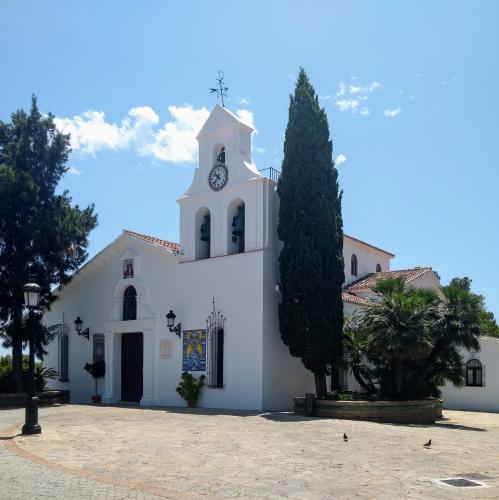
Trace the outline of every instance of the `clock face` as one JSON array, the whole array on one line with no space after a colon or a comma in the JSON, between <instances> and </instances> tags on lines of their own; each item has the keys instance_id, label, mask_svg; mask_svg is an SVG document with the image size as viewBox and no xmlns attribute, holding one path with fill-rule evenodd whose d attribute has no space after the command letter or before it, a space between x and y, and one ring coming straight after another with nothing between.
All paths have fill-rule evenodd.
<instances>
[{"instance_id":1,"label":"clock face","mask_svg":"<svg viewBox=\"0 0 499 500\"><path fill-rule=\"evenodd\" d=\"M220 191L226 184L228 180L228 172L227 167L223 164L216 164L210 171L208 178L208 182L211 189L215 191Z\"/></svg>"}]
</instances>

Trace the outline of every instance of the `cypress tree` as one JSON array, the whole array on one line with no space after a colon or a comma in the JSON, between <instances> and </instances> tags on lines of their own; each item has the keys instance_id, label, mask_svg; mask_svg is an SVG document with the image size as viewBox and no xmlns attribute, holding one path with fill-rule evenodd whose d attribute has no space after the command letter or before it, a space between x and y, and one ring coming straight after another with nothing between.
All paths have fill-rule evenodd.
<instances>
[{"instance_id":1,"label":"cypress tree","mask_svg":"<svg viewBox=\"0 0 499 500\"><path fill-rule=\"evenodd\" d=\"M326 378L328 365L336 368L343 352L343 319L342 286L344 281L343 238L341 206L342 195L338 185L338 173L332 158L333 147L325 110L319 106L318 97L305 72L301 68L294 94L290 96L289 116L285 136L282 171L278 184L278 193L280 197L278 235L283 244L279 259L281 300L279 307L279 320L281 336L293 356L300 357L305 367L314 373L317 397L321 398L327 393Z\"/></svg>"},{"instance_id":2,"label":"cypress tree","mask_svg":"<svg viewBox=\"0 0 499 500\"><path fill-rule=\"evenodd\" d=\"M22 346L26 343L28 330L23 317L23 284L34 281L42 287L41 306L43 310L56 298L52 292L53 285L65 285L87 257L88 235L98 222L93 205L83 208L73 204L68 192L57 193L58 184L68 169L67 162L70 151L70 137L56 129L53 114L44 115L39 111L36 99L33 95L30 113L20 110L13 113L9 123L0 122L0 337L5 347L12 347L13 370L18 391L22 390ZM35 343L38 355L43 355L43 347L48 342L47 331L38 325Z\"/></svg>"}]
</instances>

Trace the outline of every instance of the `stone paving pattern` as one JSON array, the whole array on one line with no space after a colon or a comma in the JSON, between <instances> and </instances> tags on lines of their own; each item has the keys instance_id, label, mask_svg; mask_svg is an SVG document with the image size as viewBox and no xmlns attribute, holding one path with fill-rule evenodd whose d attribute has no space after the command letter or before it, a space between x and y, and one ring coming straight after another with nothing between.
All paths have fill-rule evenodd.
<instances>
[{"instance_id":1,"label":"stone paving pattern","mask_svg":"<svg viewBox=\"0 0 499 500\"><path fill-rule=\"evenodd\" d=\"M499 498L499 414L445 411L444 420L433 426L412 426L301 417L285 413L230 412L198 409L147 409L135 407L67 405L40 409L41 436L15 436L14 425L23 422L23 410L2 410L0 414L0 491L0 499L59 498L235 498L374 498L383 499L406 498ZM437 484L436 480L451 477L473 477L474 473L487 476L484 489L457 488ZM433 444L430 450L421 446L431 437ZM343 431L349 435L349 442L343 443Z\"/></svg>"}]
</instances>

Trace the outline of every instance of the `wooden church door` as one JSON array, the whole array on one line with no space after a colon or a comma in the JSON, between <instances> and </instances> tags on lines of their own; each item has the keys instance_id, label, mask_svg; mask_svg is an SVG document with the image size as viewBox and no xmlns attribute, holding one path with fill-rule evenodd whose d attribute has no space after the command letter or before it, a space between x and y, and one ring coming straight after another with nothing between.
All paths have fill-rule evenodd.
<instances>
[{"instance_id":1,"label":"wooden church door","mask_svg":"<svg viewBox=\"0 0 499 500\"><path fill-rule=\"evenodd\" d=\"M121 400L125 402L139 402L143 394L143 333L128 333L122 334L121 365Z\"/></svg>"}]
</instances>

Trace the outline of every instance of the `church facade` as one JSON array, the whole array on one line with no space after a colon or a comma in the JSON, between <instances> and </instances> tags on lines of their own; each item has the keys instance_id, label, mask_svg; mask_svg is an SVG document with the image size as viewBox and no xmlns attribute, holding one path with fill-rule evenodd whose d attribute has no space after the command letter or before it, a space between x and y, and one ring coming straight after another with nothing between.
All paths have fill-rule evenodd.
<instances>
[{"instance_id":1,"label":"church facade","mask_svg":"<svg viewBox=\"0 0 499 500\"><path fill-rule=\"evenodd\" d=\"M70 389L72 402L88 402L94 391L94 382L83 367L88 361L105 360L107 374L98 382L104 403L135 402L144 405L182 406L186 404L175 391L183 371L207 377L197 405L213 408L277 410L290 408L293 396L315 391L313 375L302 366L300 359L292 357L280 337L277 309L279 299L277 218L278 202L275 180L262 175L251 159L251 138L253 129L223 107L216 106L199 133L199 164L190 187L178 200L180 208L180 244L127 230L85 264L70 283L58 292L58 298L44 317L44 324L57 334L44 361L45 366L57 368L59 380L50 385L55 389ZM343 298L346 314L366 305L370 291L369 286L373 278L402 272L416 286L439 287L438 276L429 268L391 272L389 263L395 255L353 237L344 235L345 284Z\"/></svg>"}]
</instances>

